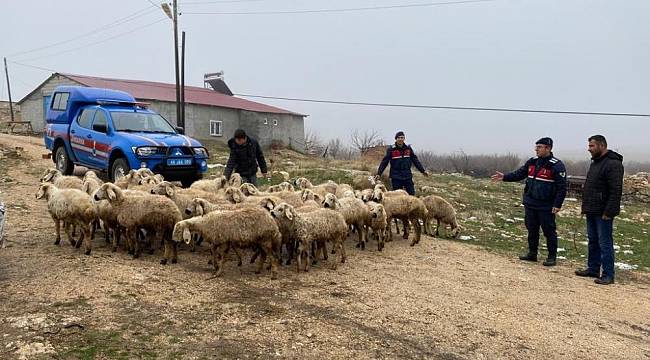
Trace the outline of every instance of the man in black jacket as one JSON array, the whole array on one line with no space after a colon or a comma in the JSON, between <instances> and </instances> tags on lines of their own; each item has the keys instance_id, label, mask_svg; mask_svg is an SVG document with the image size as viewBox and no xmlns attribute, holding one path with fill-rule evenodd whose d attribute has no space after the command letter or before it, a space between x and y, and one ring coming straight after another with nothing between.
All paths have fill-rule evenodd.
<instances>
[{"instance_id":1,"label":"man in black jacket","mask_svg":"<svg viewBox=\"0 0 650 360\"><path fill-rule=\"evenodd\" d=\"M507 174L497 172L492 177L493 181L515 182L526 179L526 183L523 198L523 202L525 209L525 222L528 233L528 250L527 254L520 256L520 260L537 262L537 257L540 233L539 229L541 228L547 240L548 258L543 262L543 266L556 266L558 242L555 217L560 210L566 195L566 170L562 161L554 157L552 152L553 142L551 138L545 137L537 140L535 149L537 156L529 159L522 167L515 171Z\"/></svg>"},{"instance_id":2,"label":"man in black jacket","mask_svg":"<svg viewBox=\"0 0 650 360\"><path fill-rule=\"evenodd\" d=\"M390 162L390 175L392 190L405 189L409 195L415 195L415 189L412 177L411 167L414 165L425 177L429 175L417 157L411 146L405 143L405 135L403 131L398 131L395 136L395 145L388 145L385 155L380 164L376 175L380 177Z\"/></svg>"},{"instance_id":3,"label":"man in black jacket","mask_svg":"<svg viewBox=\"0 0 650 360\"><path fill-rule=\"evenodd\" d=\"M613 220L620 212L620 205L622 194L624 168L622 162L623 156L607 148L607 141L603 135L594 135L588 139L589 143L588 151L592 154L592 162L589 169L583 190L582 213L586 215L588 240L588 260L586 269L576 270L576 276L595 277L595 283L605 285L614 283L615 276L614 263Z\"/></svg>"},{"instance_id":4,"label":"man in black jacket","mask_svg":"<svg viewBox=\"0 0 650 360\"><path fill-rule=\"evenodd\" d=\"M257 186L256 179L256 174L259 166L263 176L267 178L267 165L263 153L259 144L255 139L248 137L243 129L237 129L234 134L234 137L227 142L230 149L230 155L223 175L229 180L233 170L241 175L243 181Z\"/></svg>"}]
</instances>

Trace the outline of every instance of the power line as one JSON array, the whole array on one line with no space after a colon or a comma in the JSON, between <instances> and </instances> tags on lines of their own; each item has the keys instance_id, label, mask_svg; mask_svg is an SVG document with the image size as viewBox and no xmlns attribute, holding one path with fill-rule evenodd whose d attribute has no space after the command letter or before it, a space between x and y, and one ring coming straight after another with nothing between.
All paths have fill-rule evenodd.
<instances>
[{"instance_id":1,"label":"power line","mask_svg":"<svg viewBox=\"0 0 650 360\"><path fill-rule=\"evenodd\" d=\"M650 114L632 113L606 112L576 111L554 110L531 109L509 108L478 107L456 106L428 105L389 103L359 102L347 101L309 99L299 98L279 97L259 95L243 94L234 94L237 96L269 99L316 103L351 105L406 108L427 109L467 110L474 111L516 112L521 113L535 113L554 114L577 115L617 116L632 117L650 117Z\"/></svg>"},{"instance_id":2,"label":"power line","mask_svg":"<svg viewBox=\"0 0 650 360\"><path fill-rule=\"evenodd\" d=\"M151 7L147 7L129 15L125 17L116 20L108 24L99 27L86 33L76 36L72 38L36 48L18 52L8 55L8 57L14 57L25 54L35 52L65 44L82 38L87 37L114 27L131 21L154 12L154 11Z\"/></svg>"},{"instance_id":3,"label":"power line","mask_svg":"<svg viewBox=\"0 0 650 360\"><path fill-rule=\"evenodd\" d=\"M151 5L157 9L161 9L161 6L155 3L151 0L147 0Z\"/></svg>"},{"instance_id":4,"label":"power line","mask_svg":"<svg viewBox=\"0 0 650 360\"><path fill-rule=\"evenodd\" d=\"M264 1L266 0L215 0L213 1L192 1L186 2L184 1L180 4L184 6L187 5L193 5L214 4L235 3L255 2Z\"/></svg>"},{"instance_id":5,"label":"power line","mask_svg":"<svg viewBox=\"0 0 650 360\"><path fill-rule=\"evenodd\" d=\"M59 72L59 71L47 68L37 66L33 65L25 64L9 60L10 63L21 66L32 68L49 72Z\"/></svg>"},{"instance_id":6,"label":"power line","mask_svg":"<svg viewBox=\"0 0 650 360\"><path fill-rule=\"evenodd\" d=\"M27 59L23 59L20 61L31 61L56 56L78 50L84 48L97 45L114 39L126 35L130 34L134 32L156 24L161 22L167 20L167 18L162 18L155 21L122 33L120 33L105 39L86 44L73 48L50 54Z\"/></svg>"},{"instance_id":7,"label":"power line","mask_svg":"<svg viewBox=\"0 0 650 360\"><path fill-rule=\"evenodd\" d=\"M395 5L348 8L326 9L298 10L270 11L233 12L184 12L185 15L267 15L290 14L322 13L349 12L394 9L413 8L460 4L488 2L499 1L497 0L458 0L456 1L437 2L427 3L407 4Z\"/></svg>"}]
</instances>

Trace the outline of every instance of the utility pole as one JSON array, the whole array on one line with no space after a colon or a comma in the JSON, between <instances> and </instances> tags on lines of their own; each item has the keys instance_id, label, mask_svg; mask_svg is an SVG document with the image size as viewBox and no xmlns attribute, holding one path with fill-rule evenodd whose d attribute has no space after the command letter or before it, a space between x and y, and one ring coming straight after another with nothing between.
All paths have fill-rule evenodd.
<instances>
[{"instance_id":1,"label":"utility pole","mask_svg":"<svg viewBox=\"0 0 650 360\"><path fill-rule=\"evenodd\" d=\"M173 19L174 39L175 69L176 91L176 102L177 122L177 126L184 128L185 125L181 113L181 98L180 94L179 63L179 55L178 50L179 46L178 39L178 11L177 0L173 0Z\"/></svg>"},{"instance_id":2,"label":"utility pole","mask_svg":"<svg viewBox=\"0 0 650 360\"><path fill-rule=\"evenodd\" d=\"M4 65L6 77L8 93L11 118L11 122L14 122L14 117L12 100L11 95L10 84L8 72L6 57L4 57ZM0 235L1 237L1 232Z\"/></svg>"},{"instance_id":3,"label":"utility pole","mask_svg":"<svg viewBox=\"0 0 650 360\"><path fill-rule=\"evenodd\" d=\"M182 31L181 44L181 63L180 84L181 114L181 121L183 128L185 125L185 91L184 93L185 87L185 31Z\"/></svg>"}]
</instances>

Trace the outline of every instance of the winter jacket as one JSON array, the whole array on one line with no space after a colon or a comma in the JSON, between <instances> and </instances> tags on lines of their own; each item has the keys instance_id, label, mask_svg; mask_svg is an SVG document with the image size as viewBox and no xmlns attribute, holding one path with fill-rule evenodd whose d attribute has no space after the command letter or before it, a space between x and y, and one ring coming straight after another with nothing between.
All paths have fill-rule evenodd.
<instances>
[{"instance_id":1,"label":"winter jacket","mask_svg":"<svg viewBox=\"0 0 650 360\"><path fill-rule=\"evenodd\" d=\"M229 180L233 170L241 175L241 176L248 177L257 173L258 165L262 173L267 173L267 165L262 151L258 142L254 139L248 136L246 143L242 145L238 145L232 137L228 142L228 146L230 149L230 155L223 175Z\"/></svg>"},{"instance_id":2,"label":"winter jacket","mask_svg":"<svg viewBox=\"0 0 650 360\"><path fill-rule=\"evenodd\" d=\"M534 157L528 160L522 167L515 171L504 175L503 181L510 182L520 181L526 179L523 197L523 204L527 207L538 210L550 210L554 207L561 208L566 195L566 170L564 164L552 154L544 158Z\"/></svg>"},{"instance_id":3,"label":"winter jacket","mask_svg":"<svg viewBox=\"0 0 650 360\"><path fill-rule=\"evenodd\" d=\"M420 172L424 173L425 169L424 168L418 159L410 145L405 144L401 146L394 144L387 147L386 153L379 166L377 174L381 175L390 161L390 179L407 180L412 179L411 166L414 165Z\"/></svg>"},{"instance_id":4,"label":"winter jacket","mask_svg":"<svg viewBox=\"0 0 650 360\"><path fill-rule=\"evenodd\" d=\"M589 214L605 215L611 218L617 216L620 212L620 206L622 194L624 168L622 163L623 156L613 151L609 150L606 154L596 159L593 159L589 169L583 190L582 199L582 213Z\"/></svg>"}]
</instances>

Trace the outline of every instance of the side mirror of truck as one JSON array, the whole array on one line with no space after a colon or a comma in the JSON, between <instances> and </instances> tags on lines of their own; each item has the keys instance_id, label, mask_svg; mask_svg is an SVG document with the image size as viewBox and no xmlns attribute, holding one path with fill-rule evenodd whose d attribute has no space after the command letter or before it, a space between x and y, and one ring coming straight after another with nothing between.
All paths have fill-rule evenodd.
<instances>
[{"instance_id":1,"label":"side mirror of truck","mask_svg":"<svg viewBox=\"0 0 650 360\"><path fill-rule=\"evenodd\" d=\"M105 124L93 124L93 130L97 132L106 133L107 133L107 125Z\"/></svg>"},{"instance_id":2,"label":"side mirror of truck","mask_svg":"<svg viewBox=\"0 0 650 360\"><path fill-rule=\"evenodd\" d=\"M183 135L184 133L184 128L179 126L176 126L175 129L179 135L180 134Z\"/></svg>"}]
</instances>

